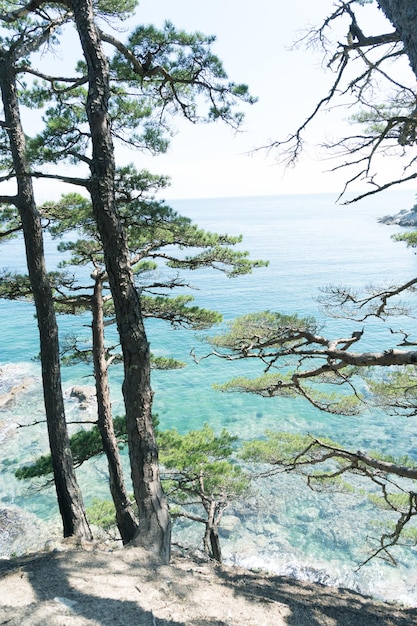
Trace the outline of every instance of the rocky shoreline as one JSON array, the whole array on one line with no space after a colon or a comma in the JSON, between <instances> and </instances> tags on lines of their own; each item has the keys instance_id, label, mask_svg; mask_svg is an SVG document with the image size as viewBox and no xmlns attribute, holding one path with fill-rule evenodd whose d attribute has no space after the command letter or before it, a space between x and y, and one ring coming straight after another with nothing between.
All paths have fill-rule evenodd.
<instances>
[{"instance_id":1,"label":"rocky shoreline","mask_svg":"<svg viewBox=\"0 0 417 626\"><path fill-rule=\"evenodd\" d=\"M44 624L51 626L123 626L137 624L148 626L312 626L412 626L417 622L417 609L387 603L377 602L352 591L303 582L280 576L233 567L215 565L205 559L175 551L170 566L164 565L136 547L111 551L96 544L77 544L72 540L65 540L52 551L9 560L0 561L0 623L10 626L32 626Z\"/></svg>"},{"instance_id":2,"label":"rocky shoreline","mask_svg":"<svg viewBox=\"0 0 417 626\"><path fill-rule=\"evenodd\" d=\"M417 227L417 204L410 210L404 209L397 213L398 214L384 216L378 219L378 222L383 224L390 225L396 225L404 227Z\"/></svg>"}]
</instances>

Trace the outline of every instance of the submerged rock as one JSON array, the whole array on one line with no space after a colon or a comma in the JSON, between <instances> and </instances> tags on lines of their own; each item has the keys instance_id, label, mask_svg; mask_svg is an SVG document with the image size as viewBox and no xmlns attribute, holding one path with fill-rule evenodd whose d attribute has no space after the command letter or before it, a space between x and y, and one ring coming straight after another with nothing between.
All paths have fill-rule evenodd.
<instances>
[{"instance_id":1,"label":"submerged rock","mask_svg":"<svg viewBox=\"0 0 417 626\"><path fill-rule=\"evenodd\" d=\"M5 559L24 554L45 549L45 544L60 540L60 529L58 523L50 523L42 521L38 517L19 508L14 506L5 506L0 508L0 558Z\"/></svg>"},{"instance_id":2,"label":"submerged rock","mask_svg":"<svg viewBox=\"0 0 417 626\"><path fill-rule=\"evenodd\" d=\"M71 398L74 398L79 401L81 410L85 410L95 402L96 395L95 392L95 388L91 386L73 386L69 394Z\"/></svg>"},{"instance_id":3,"label":"submerged rock","mask_svg":"<svg viewBox=\"0 0 417 626\"><path fill-rule=\"evenodd\" d=\"M34 378L27 378L10 388L6 393L0 394L0 409L8 408L15 403L18 397L22 394L26 392L33 386L34 382Z\"/></svg>"},{"instance_id":4,"label":"submerged rock","mask_svg":"<svg viewBox=\"0 0 417 626\"><path fill-rule=\"evenodd\" d=\"M238 527L242 523L239 517L235 515L230 514L224 516L221 523L220 532L221 536L225 537L229 537Z\"/></svg>"}]
</instances>

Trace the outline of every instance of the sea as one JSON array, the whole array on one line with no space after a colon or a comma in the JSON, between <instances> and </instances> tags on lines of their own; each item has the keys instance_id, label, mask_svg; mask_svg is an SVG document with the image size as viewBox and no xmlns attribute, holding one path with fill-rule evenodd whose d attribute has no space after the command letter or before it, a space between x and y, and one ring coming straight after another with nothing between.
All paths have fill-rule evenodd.
<instances>
[{"instance_id":1,"label":"sea","mask_svg":"<svg viewBox=\"0 0 417 626\"><path fill-rule=\"evenodd\" d=\"M353 204L340 204L336 194L310 194L170 201L172 207L208 231L244 237L238 248L249 251L251 258L266 260L270 263L245 276L230 278L215 269L199 269L184 275L189 287L178 292L192 294L197 305L222 312L225 324L239 315L264 310L315 316L322 325L322 334L343 338L362 328L362 323L325 316L320 304L321 289L332 285L350 287L359 293L368 287L400 284L416 276L417 260L414 252L391 237L404 229L379 223L380 217L411 208L416 201L414 190L379 193ZM226 510L221 538L225 562L349 589L381 599L417 606L417 554L414 546L398 546L392 553L395 560L376 558L362 565L375 548L388 517L371 503L365 493L366 484L359 485L359 491L320 493L310 490L302 476L281 473L273 477L255 480L247 497ZM162 428L176 427L181 433L208 424L218 432L224 427L242 442L262 437L269 429L329 437L352 450L376 450L393 455L406 454L417 460L417 429L414 417L389 416L382 411L367 409L363 414L351 417L324 414L301 399L263 398L247 394L223 393L213 387L237 375L254 375L261 372L261 364L244 362L232 363L206 356L210 350L206 335L219 332L223 327L197 332L182 328L173 328L163 321L148 320L147 329L152 351L157 355L178 358L187 364L183 370L153 372L154 406ZM48 451L40 382L39 350L36 321L32 303L0 300L0 556L8 557L47 540L51 525L60 525L53 487L16 480L14 471ZM94 403L81 403L70 393L75 386L93 388L94 381L87 365L72 365L62 369L67 418L71 432L78 427L73 422L94 420ZM406 316L387 321L370 320L360 344L354 350L378 350L390 347L402 337L391 332L399 329L412 335L414 320ZM105 460L97 458L76 471L87 505L93 497L109 498ZM24 248L20 237L0 245L0 268L25 272ZM59 316L61 340L76 335L89 341L89 316ZM174 524L174 540L201 549L202 528L196 525ZM114 415L123 411L120 389L122 370L116 366L110 374ZM62 258L55 240L46 240L47 266L52 271ZM27 524L17 524L15 532L3 522L17 513ZM6 395L15 389L13 399Z\"/></svg>"}]
</instances>

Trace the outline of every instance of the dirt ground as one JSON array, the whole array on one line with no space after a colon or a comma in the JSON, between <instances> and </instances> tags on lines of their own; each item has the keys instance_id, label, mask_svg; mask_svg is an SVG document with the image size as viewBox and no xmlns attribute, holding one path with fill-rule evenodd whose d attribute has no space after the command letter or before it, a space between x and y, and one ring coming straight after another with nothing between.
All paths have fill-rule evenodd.
<instances>
[{"instance_id":1,"label":"dirt ground","mask_svg":"<svg viewBox=\"0 0 417 626\"><path fill-rule=\"evenodd\" d=\"M77 546L70 542L65 542L53 551L9 560L0 560L0 625L15 626L185 626L415 626L417 622L417 609L377 602L350 591L300 582L288 578L223 566L216 566L206 561L174 554L171 565L162 566L153 561L138 548L107 551L91 545Z\"/></svg>"}]
</instances>

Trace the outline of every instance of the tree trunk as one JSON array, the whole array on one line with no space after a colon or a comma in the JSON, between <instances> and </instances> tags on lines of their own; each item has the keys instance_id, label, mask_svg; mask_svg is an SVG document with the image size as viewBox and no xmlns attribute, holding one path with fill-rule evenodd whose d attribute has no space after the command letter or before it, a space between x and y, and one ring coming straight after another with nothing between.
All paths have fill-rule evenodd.
<instances>
[{"instance_id":1,"label":"tree trunk","mask_svg":"<svg viewBox=\"0 0 417 626\"><path fill-rule=\"evenodd\" d=\"M220 563L222 562L222 557L219 534L218 533L218 528L219 524L216 519L217 515L217 511L216 502L207 500L204 504L207 514L206 529L204 539L204 548L206 553L215 560Z\"/></svg>"},{"instance_id":2,"label":"tree trunk","mask_svg":"<svg viewBox=\"0 0 417 626\"><path fill-rule=\"evenodd\" d=\"M380 8L393 25L399 34L404 46L405 51L408 56L411 67L417 78L417 4L415 0L378 0L378 4Z\"/></svg>"},{"instance_id":3,"label":"tree trunk","mask_svg":"<svg viewBox=\"0 0 417 626\"><path fill-rule=\"evenodd\" d=\"M94 276L95 282L94 294L92 304L93 358L98 411L98 427L102 438L103 448L107 458L109 471L109 485L116 511L116 520L123 543L127 544L133 539L138 528L138 521L136 517L125 485L118 445L114 431L110 399L108 379L108 369L104 341L104 330L102 284L101 276Z\"/></svg>"},{"instance_id":4,"label":"tree trunk","mask_svg":"<svg viewBox=\"0 0 417 626\"><path fill-rule=\"evenodd\" d=\"M150 361L149 346L144 328L139 296L136 290L129 260L129 252L125 235L115 202L114 177L115 171L114 152L108 118L109 68L94 21L92 0L70 0L69 4L74 12L74 17L87 65L89 84L86 108L92 140L92 153L91 176L89 187L93 210L102 242L109 282L114 302L117 323L124 360L124 376L123 391L125 406L132 481L139 512L139 527L133 542L158 553L165 562L169 562L170 548L170 521L168 505L160 483L157 448L152 420L152 393L150 383Z\"/></svg>"},{"instance_id":5,"label":"tree trunk","mask_svg":"<svg viewBox=\"0 0 417 626\"><path fill-rule=\"evenodd\" d=\"M25 154L25 139L21 123L12 55L2 51L0 55L0 85L2 96L5 120L17 183L17 192L15 202L22 221L28 269L35 305L40 338L40 347L44 400L50 449L59 508L63 523L64 537L74 535L88 539L92 539L85 513L80 490L78 486L74 470L65 416L60 371L58 331L52 297L52 293L45 265L41 219L35 203L32 181L29 175Z\"/></svg>"},{"instance_id":6,"label":"tree trunk","mask_svg":"<svg viewBox=\"0 0 417 626\"><path fill-rule=\"evenodd\" d=\"M221 551L220 540L217 527L215 527L210 530L210 541L212 557L215 560L220 563L222 562L222 555Z\"/></svg>"}]
</instances>

